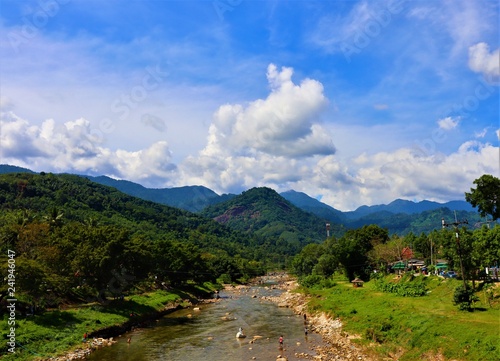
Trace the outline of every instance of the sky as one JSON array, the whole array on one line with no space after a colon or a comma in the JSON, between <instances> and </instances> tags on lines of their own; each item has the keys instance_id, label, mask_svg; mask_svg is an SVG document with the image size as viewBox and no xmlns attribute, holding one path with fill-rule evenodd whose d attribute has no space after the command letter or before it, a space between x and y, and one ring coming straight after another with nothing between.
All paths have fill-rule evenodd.
<instances>
[{"instance_id":1,"label":"sky","mask_svg":"<svg viewBox=\"0 0 500 361\"><path fill-rule=\"evenodd\" d=\"M292 189L304 193L344 212L364 205L386 204L396 199L445 201L461 200L483 173L500 177L500 98L499 1L437 0L321 0L258 1L242 0L173 1L169 0L0 0L0 164L11 164L37 171L102 175L133 181L152 189L202 184L218 193L239 193L253 187L267 186L280 192Z\"/></svg>"}]
</instances>

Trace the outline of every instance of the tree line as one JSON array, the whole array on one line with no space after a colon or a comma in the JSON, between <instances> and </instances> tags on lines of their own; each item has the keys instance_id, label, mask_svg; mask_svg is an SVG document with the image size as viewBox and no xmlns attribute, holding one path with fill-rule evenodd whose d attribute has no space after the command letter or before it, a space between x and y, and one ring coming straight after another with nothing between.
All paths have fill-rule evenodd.
<instances>
[{"instance_id":1,"label":"tree line","mask_svg":"<svg viewBox=\"0 0 500 361\"><path fill-rule=\"evenodd\" d=\"M291 265L293 272L302 278L313 275L327 278L337 271L341 271L351 280L357 277L368 280L374 270L385 272L391 264L404 258L403 250L410 249L414 258L422 259L431 270L437 259L446 260L450 269L455 269L464 273L460 275L463 279L472 281L474 287L474 281L484 277L485 268L500 266L500 226L496 221L500 216L500 180L490 175L484 175L473 182L476 187L465 193L466 200L477 208L482 217L492 217L477 228L473 228L458 221L455 227L441 229L442 221L436 218L436 229L430 232L417 235L410 233L404 236L390 235L387 230L376 225L369 225L356 229L346 231L342 236L329 238L321 244L309 244L294 258Z\"/></svg>"},{"instance_id":2,"label":"tree line","mask_svg":"<svg viewBox=\"0 0 500 361\"><path fill-rule=\"evenodd\" d=\"M8 251L15 254L15 281L16 297L27 306L42 307L55 306L63 302L103 301L111 297L121 297L125 294L158 287L177 287L189 283L241 281L266 272L263 256L255 245L259 243L258 239L231 230L213 221L188 212L131 197L106 186L99 185L81 177L71 175L35 174L0 174L0 247L1 277L7 277ZM0 301L7 298L8 286L5 282L0 285Z\"/></svg>"}]
</instances>

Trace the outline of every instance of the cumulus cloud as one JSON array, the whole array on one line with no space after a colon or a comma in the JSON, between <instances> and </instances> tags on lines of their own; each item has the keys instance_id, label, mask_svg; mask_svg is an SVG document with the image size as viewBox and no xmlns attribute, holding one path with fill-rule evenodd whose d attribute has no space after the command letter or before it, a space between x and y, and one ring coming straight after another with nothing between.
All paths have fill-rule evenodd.
<instances>
[{"instance_id":1,"label":"cumulus cloud","mask_svg":"<svg viewBox=\"0 0 500 361\"><path fill-rule=\"evenodd\" d=\"M0 126L2 130L0 137L0 156L4 162L12 164L21 165L41 171L56 171L106 175L153 185L159 182L167 183L176 172L176 166L171 163L171 153L167 143L163 141L152 144L149 148L133 152L122 150L112 150L103 146L101 139L93 134L89 120L82 118L59 125L52 119L45 120L40 126L33 125L11 112L0 113Z\"/></svg>"},{"instance_id":2,"label":"cumulus cloud","mask_svg":"<svg viewBox=\"0 0 500 361\"><path fill-rule=\"evenodd\" d=\"M438 124L440 129L447 130L451 130L457 127L459 123L460 119L459 117L446 117L437 121Z\"/></svg>"},{"instance_id":3,"label":"cumulus cloud","mask_svg":"<svg viewBox=\"0 0 500 361\"><path fill-rule=\"evenodd\" d=\"M270 155L289 157L305 157L317 154L331 154L336 152L331 139L326 132L316 121L318 116L325 106L327 102L323 92L323 85L315 80L305 79L299 86L292 82L293 69L284 67L280 71L272 64L268 66L267 77L271 90L267 98L253 101L246 105L237 104L221 106L216 112L209 131L209 141L203 153L208 155L223 152L227 149L232 154L264 153Z\"/></svg>"},{"instance_id":4,"label":"cumulus cloud","mask_svg":"<svg viewBox=\"0 0 500 361\"><path fill-rule=\"evenodd\" d=\"M469 189L473 181L483 174L498 174L498 147L477 141L465 141L456 151L448 155L436 153L429 154L409 148L402 148L392 151L361 154L351 159L341 159L333 153L325 155L318 154L308 157L294 157L289 154L281 155L249 147L244 151L236 146L236 152L222 145L233 144L226 139L219 142L222 128L212 124L212 133L206 148L196 156L189 157L178 167L172 163L171 154L167 141L159 141L146 148L135 151L105 148L98 138L93 138L89 121L81 118L58 125L50 118L37 127L12 113L2 113L0 118L1 134L0 156L3 162L26 167L37 171L71 172L83 174L107 175L115 178L131 180L149 187L166 187L195 184L205 185L216 191L237 193L254 186L268 186L280 191L291 189L304 192L312 196L322 195L322 201L342 210L354 209L363 204L374 204L387 203L398 197L408 199L426 199L444 202L451 199L462 199L464 190ZM234 128L231 115L226 126L230 131ZM238 114L244 114L246 108L242 106ZM310 129L310 136L314 137L314 131ZM229 138L235 134L228 132Z\"/></svg>"},{"instance_id":5,"label":"cumulus cloud","mask_svg":"<svg viewBox=\"0 0 500 361\"><path fill-rule=\"evenodd\" d=\"M320 160L314 170L310 179L302 181L299 186L300 190L312 195L323 194L322 201L342 210L352 210L363 204L387 204L397 197L405 199L424 199L444 202L453 199L463 199L463 192L471 187L473 181L484 174L497 174L499 148L491 145L474 141L466 141L455 152L449 155L440 154L424 155L415 152L409 148L403 148L390 152L380 152L372 155L364 153L349 162L349 169L343 162L327 157Z\"/></svg>"},{"instance_id":6,"label":"cumulus cloud","mask_svg":"<svg viewBox=\"0 0 500 361\"><path fill-rule=\"evenodd\" d=\"M486 79L496 79L497 82L500 77L500 48L490 52L490 48L488 44L482 42L469 47L469 66L471 70L478 73L482 73Z\"/></svg>"},{"instance_id":7,"label":"cumulus cloud","mask_svg":"<svg viewBox=\"0 0 500 361\"><path fill-rule=\"evenodd\" d=\"M264 99L258 99L245 104L228 104L221 106L215 113L210 127L206 147L195 157L189 157L182 165L184 176L192 182L208 185L224 191L242 190L242 187L263 184L280 184L294 181L300 176L301 164L307 163L307 158L335 154L335 149L331 137L318 121L319 116L327 104L322 84L315 80L305 79L298 85L292 81L293 69L285 67L279 69L271 63L267 70L267 78L270 89L269 95Z\"/></svg>"}]
</instances>

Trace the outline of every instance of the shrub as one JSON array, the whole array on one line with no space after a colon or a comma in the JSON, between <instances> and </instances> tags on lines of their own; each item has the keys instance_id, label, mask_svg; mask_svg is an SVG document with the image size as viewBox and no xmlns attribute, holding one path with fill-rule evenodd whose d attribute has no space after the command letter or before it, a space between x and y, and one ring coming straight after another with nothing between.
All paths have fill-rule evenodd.
<instances>
[{"instance_id":1,"label":"shrub","mask_svg":"<svg viewBox=\"0 0 500 361\"><path fill-rule=\"evenodd\" d=\"M309 275L299 279L299 281L300 285L307 288L311 288L315 287L320 288L331 288L337 285L336 284L333 280L332 280L319 275Z\"/></svg>"},{"instance_id":2,"label":"shrub","mask_svg":"<svg viewBox=\"0 0 500 361\"><path fill-rule=\"evenodd\" d=\"M394 293L400 296L407 297L418 297L426 295L427 290L425 286L422 282L413 281L413 276L408 279L402 279L398 282L389 282L382 278L377 279L375 282L376 288L381 291L389 293Z\"/></svg>"},{"instance_id":3,"label":"shrub","mask_svg":"<svg viewBox=\"0 0 500 361\"><path fill-rule=\"evenodd\" d=\"M312 288L312 287L320 285L320 284L323 279L323 277L319 275L307 275L309 276L302 277L299 281L300 285L307 288Z\"/></svg>"},{"instance_id":4,"label":"shrub","mask_svg":"<svg viewBox=\"0 0 500 361\"><path fill-rule=\"evenodd\" d=\"M463 285L459 285L455 290L453 298L453 304L458 306L460 310L467 311L472 311L473 307L473 303L478 301L479 299L474 293L472 289Z\"/></svg>"}]
</instances>

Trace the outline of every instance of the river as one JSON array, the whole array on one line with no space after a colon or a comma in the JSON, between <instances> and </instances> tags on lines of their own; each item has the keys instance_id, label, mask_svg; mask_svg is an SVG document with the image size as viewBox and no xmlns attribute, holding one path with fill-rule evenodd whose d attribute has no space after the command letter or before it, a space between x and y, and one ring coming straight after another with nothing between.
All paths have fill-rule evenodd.
<instances>
[{"instance_id":1,"label":"river","mask_svg":"<svg viewBox=\"0 0 500 361\"><path fill-rule=\"evenodd\" d=\"M309 333L306 337L302 315L295 315L291 309L278 307L275 303L262 299L263 296L277 296L281 291L272 287L255 286L227 291L222 291L218 302L198 305L199 311L193 308L176 311L158 320L153 326L137 329L118 338L114 345L100 349L91 354L87 359L93 361L206 361L253 360L275 360L279 354L295 360L298 354L316 355L315 351L316 345L324 345L319 334ZM248 337L241 339L235 338L240 326ZM279 338L282 334L284 338L284 347L279 349ZM130 343L126 342L130 337Z\"/></svg>"}]
</instances>

